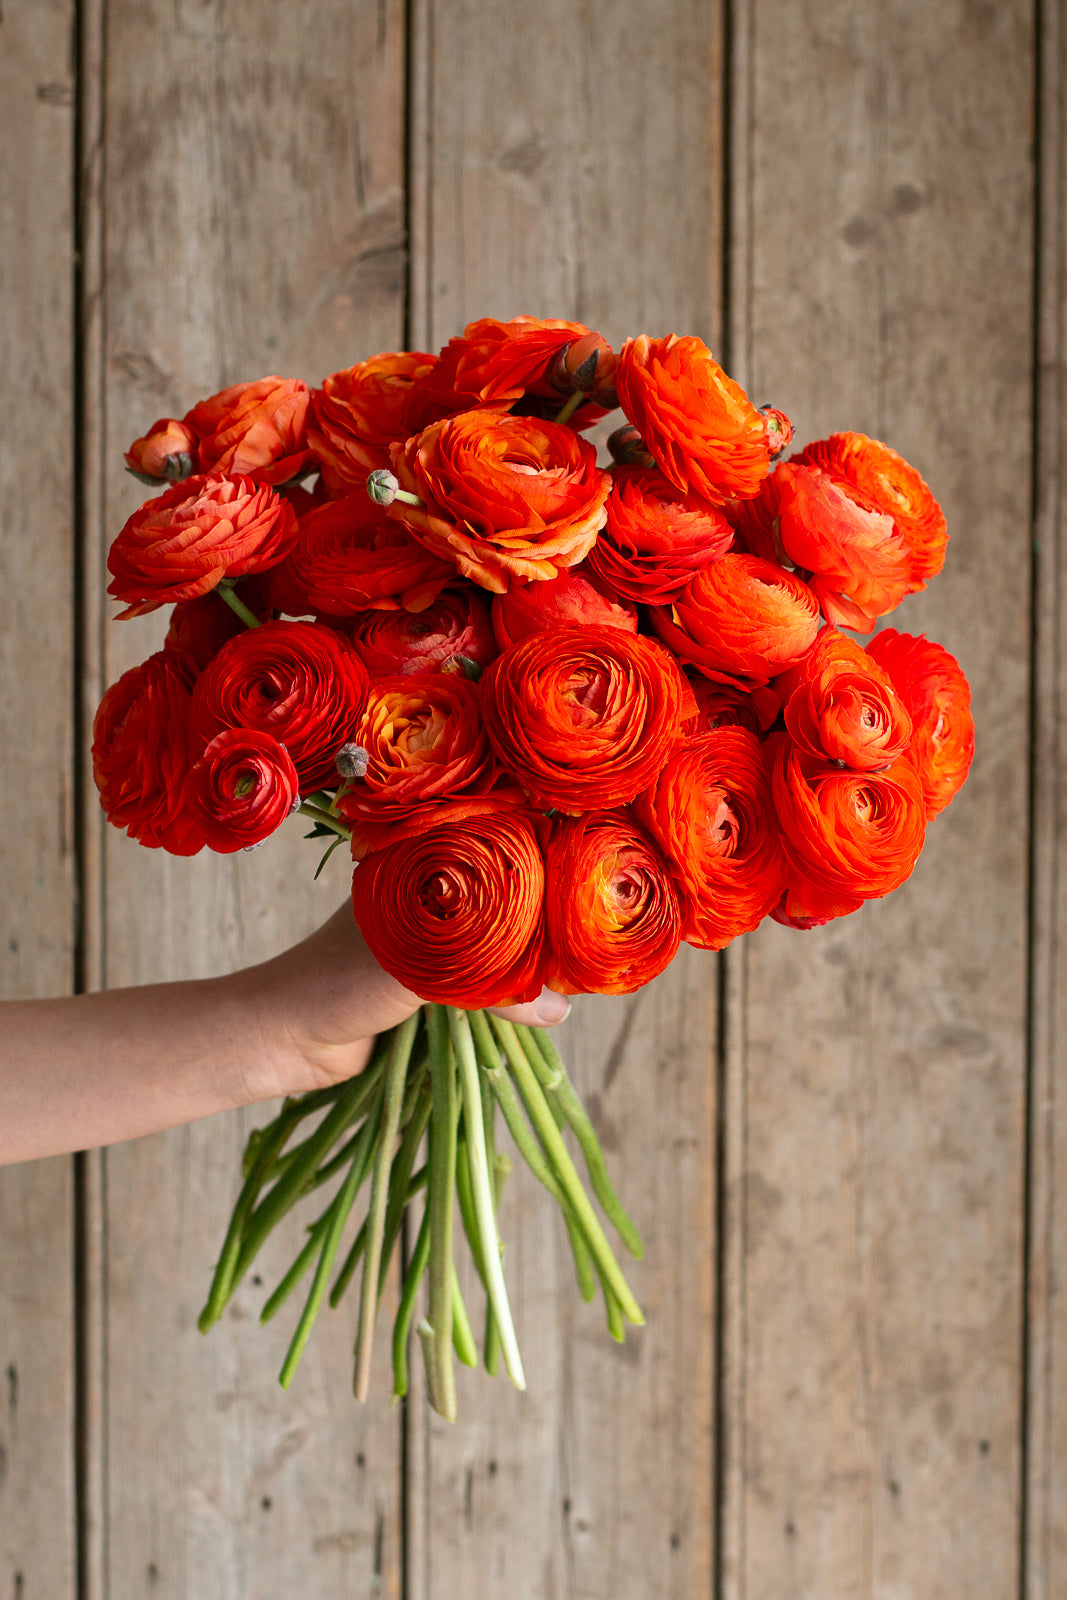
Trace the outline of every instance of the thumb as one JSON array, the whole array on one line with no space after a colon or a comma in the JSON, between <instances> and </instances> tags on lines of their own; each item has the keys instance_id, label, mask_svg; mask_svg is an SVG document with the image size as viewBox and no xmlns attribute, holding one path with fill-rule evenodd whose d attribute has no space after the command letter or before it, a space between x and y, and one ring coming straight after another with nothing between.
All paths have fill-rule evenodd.
<instances>
[{"instance_id":1,"label":"thumb","mask_svg":"<svg viewBox=\"0 0 1067 1600\"><path fill-rule=\"evenodd\" d=\"M562 1022L570 1014L571 1004L568 998L545 986L536 1000L519 1005L490 1008L495 1015L511 1022L533 1027L550 1027Z\"/></svg>"}]
</instances>

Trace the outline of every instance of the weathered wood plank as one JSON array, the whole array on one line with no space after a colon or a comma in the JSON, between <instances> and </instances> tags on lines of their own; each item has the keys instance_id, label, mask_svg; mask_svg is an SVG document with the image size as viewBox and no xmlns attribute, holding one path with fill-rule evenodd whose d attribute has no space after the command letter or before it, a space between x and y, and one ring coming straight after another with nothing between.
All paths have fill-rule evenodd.
<instances>
[{"instance_id":1,"label":"weathered wood plank","mask_svg":"<svg viewBox=\"0 0 1067 1600\"><path fill-rule=\"evenodd\" d=\"M1067 15L1055 3L1042 10L1039 139L1039 261L1036 518L1033 906L1032 1073L1030 1129L1031 1212L1029 1282L1025 1592L1027 1600L1055 1600L1067 1583L1067 1502L1062 1481L1067 1448L1067 1310L1063 1299L1065 1225L1067 1221L1067 1129L1064 1124L1064 1040L1067 1036L1067 874L1065 867L1064 705L1067 694L1067 660L1063 632L1067 587L1062 534L1067 483L1067 394L1065 387L1067 283Z\"/></svg>"},{"instance_id":2,"label":"weathered wood plank","mask_svg":"<svg viewBox=\"0 0 1067 1600\"><path fill-rule=\"evenodd\" d=\"M74 8L61 2L6 15L0 23L0 96L5 134L0 151L0 370L4 392L4 434L0 460L0 676L5 686L0 708L0 809L0 947L3 953L0 993L11 998L65 993L71 988L74 927L72 810L73 426L72 408L73 87L69 50ZM73 1294L71 1163L61 1159L6 1168L0 1175L0 1584L4 1592L74 1597L75 1581Z\"/></svg>"},{"instance_id":3,"label":"weathered wood plank","mask_svg":"<svg viewBox=\"0 0 1067 1600\"><path fill-rule=\"evenodd\" d=\"M735 129L735 363L740 379L792 413L803 439L851 426L886 439L917 464L943 499L954 535L945 574L891 619L905 630L928 631L960 656L974 687L980 751L969 787L936 826L912 880L888 901L808 936L768 926L730 957L733 1041L728 1105L745 1116L729 1133L730 1277L725 1595L756 1600L784 1595L1004 1597L1018 1578L1026 902L1032 42L1029 11L1021 6L836 4L736 7L741 47Z\"/></svg>"},{"instance_id":4,"label":"weathered wood plank","mask_svg":"<svg viewBox=\"0 0 1067 1600\"><path fill-rule=\"evenodd\" d=\"M546 1199L522 1170L510 1180L503 1213L509 1279L530 1388L525 1397L482 1375L460 1374L460 1421L451 1427L432 1417L425 1452L412 1457L412 1596L424 1600L508 1590L527 1598L710 1594L712 1582L712 1332L715 961L691 951L647 992L631 1000L580 1000L561 1041L598 1121L619 1186L645 1234L648 1258L630 1272L649 1324L613 1347L597 1312L579 1301L566 1243ZM575 317L617 342L631 333L696 332L715 340L719 299L720 9L686 2L656 14L628 0L605 13L556 1L526 8L426 3L418 8L419 86L414 151L416 342L435 349L473 317L520 314Z\"/></svg>"},{"instance_id":5,"label":"weathered wood plank","mask_svg":"<svg viewBox=\"0 0 1067 1600\"><path fill-rule=\"evenodd\" d=\"M403 15L399 3L321 4L312 9L201 4L110 6L99 42L106 134L100 187L101 401L91 416L103 513L95 530L98 593L107 544L142 495L121 470L121 452L150 422L230 383L274 371L311 380L401 340L403 307ZM353 1314L326 1312L290 1393L274 1383L296 1312L261 1332L253 1317L301 1234L299 1220L262 1268L263 1287L242 1292L222 1326L203 1341L194 1326L233 1199L243 1138L262 1114L228 1117L112 1150L97 1175L97 1471L106 1472L107 1500L92 1573L93 1593L228 1597L282 1593L400 1594L400 1431L390 1410L384 1362L365 1413L350 1398ZM315 859L299 825L252 856L171 861L99 826L102 891L93 949L100 980L111 985L225 970L281 948L324 917L348 891L344 864L312 886ZM161 613L133 624L105 624L100 641L106 682L158 645L166 622Z\"/></svg>"}]
</instances>

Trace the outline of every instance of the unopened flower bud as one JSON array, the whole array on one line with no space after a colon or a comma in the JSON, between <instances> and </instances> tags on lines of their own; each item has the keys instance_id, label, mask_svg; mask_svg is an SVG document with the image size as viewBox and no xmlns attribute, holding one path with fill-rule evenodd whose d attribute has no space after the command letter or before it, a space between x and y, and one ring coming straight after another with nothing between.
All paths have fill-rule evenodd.
<instances>
[{"instance_id":1,"label":"unopened flower bud","mask_svg":"<svg viewBox=\"0 0 1067 1600\"><path fill-rule=\"evenodd\" d=\"M334 760L336 768L341 777L347 780L362 779L366 774L369 763L369 751L355 742L347 742L336 752Z\"/></svg>"},{"instance_id":2,"label":"unopened flower bud","mask_svg":"<svg viewBox=\"0 0 1067 1600\"><path fill-rule=\"evenodd\" d=\"M558 353L547 372L548 380L561 395L569 395L576 391L595 396L601 392L612 394L618 358L600 333L591 332L574 341ZM598 397L595 403L603 403Z\"/></svg>"},{"instance_id":3,"label":"unopened flower bud","mask_svg":"<svg viewBox=\"0 0 1067 1600\"><path fill-rule=\"evenodd\" d=\"M369 474L366 484L367 492L371 499L380 506L389 506L396 499L399 483L395 475L387 469L377 469Z\"/></svg>"},{"instance_id":4,"label":"unopened flower bud","mask_svg":"<svg viewBox=\"0 0 1067 1600\"><path fill-rule=\"evenodd\" d=\"M194 470L197 451L197 438L192 429L184 422L173 418L163 418L154 423L147 434L133 443L124 458L128 469L143 482L155 484L161 481L177 482L191 475Z\"/></svg>"},{"instance_id":5,"label":"unopened flower bud","mask_svg":"<svg viewBox=\"0 0 1067 1600\"><path fill-rule=\"evenodd\" d=\"M785 413L771 406L762 406L760 410L765 419L765 425L768 444L772 458L776 458L791 444L794 434L793 424Z\"/></svg>"},{"instance_id":6,"label":"unopened flower bud","mask_svg":"<svg viewBox=\"0 0 1067 1600\"><path fill-rule=\"evenodd\" d=\"M631 424L626 424L613 432L608 438L607 445L612 458L617 464L638 466L650 469L655 467L655 460L648 450L636 427Z\"/></svg>"}]
</instances>

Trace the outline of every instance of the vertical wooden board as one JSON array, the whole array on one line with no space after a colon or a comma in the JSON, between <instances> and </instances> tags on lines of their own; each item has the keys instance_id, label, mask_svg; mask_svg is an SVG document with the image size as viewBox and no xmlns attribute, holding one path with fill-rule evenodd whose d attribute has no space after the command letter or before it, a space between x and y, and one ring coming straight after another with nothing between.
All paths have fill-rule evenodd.
<instances>
[{"instance_id":1,"label":"vertical wooden board","mask_svg":"<svg viewBox=\"0 0 1067 1600\"><path fill-rule=\"evenodd\" d=\"M1061 4L1044 7L1039 45L1041 63L1039 132L1040 218L1036 519L1033 918L1033 977L1031 1131L1031 1211L1028 1350L1026 1600L1053 1600L1067 1585L1067 1515L1062 1466L1067 1450L1067 1313L1063 1298L1065 1228L1067 1224L1067 1129L1064 1124L1064 1040L1067 1036L1067 876L1065 869L1064 707L1067 694L1067 665L1063 629L1067 592L1062 533L1067 479L1067 397L1064 386L1067 315L1067 17Z\"/></svg>"},{"instance_id":2,"label":"vertical wooden board","mask_svg":"<svg viewBox=\"0 0 1067 1600\"><path fill-rule=\"evenodd\" d=\"M158 415L177 414L227 384L274 372L318 382L327 373L401 342L404 291L403 16L399 4L320 4L312 9L180 2L109 6L98 35L104 86L100 287L103 346L100 408L92 414L101 485L97 561L105 681L160 646L167 620L163 611L129 624L105 623L103 553L125 518L146 494L122 473L121 453ZM270 1115L268 1107L113 1149L99 1183L102 1341L97 1469L108 1495L93 1581L97 1593L227 1597L295 1591L328 1595L400 1592L399 1432L382 1363L366 1412L350 1398L352 1314L326 1312L290 1393L278 1390L275 1377L296 1315L283 1313L268 1331L254 1326L260 1304L303 1238L301 1217L267 1256L262 1272L206 1341L195 1325L239 1180L239 1157L249 1127ZM107 831L100 844L104 888L95 948L101 979L110 985L223 971L281 949L326 916L348 892L343 862L312 884L317 857L296 821L253 855L172 860Z\"/></svg>"},{"instance_id":3,"label":"vertical wooden board","mask_svg":"<svg viewBox=\"0 0 1067 1600\"><path fill-rule=\"evenodd\" d=\"M71 985L74 924L71 756L73 571L72 372L72 7L59 3L5 16L0 23L0 291L6 311L0 330L5 445L0 453L0 676L5 687L0 710L0 801L4 818L0 844L0 995L21 999L67 992ZM0 1588L8 1593L73 1596L75 1579L72 1209L70 1162L59 1159L11 1167L0 1173L0 1245L4 1266L0 1288Z\"/></svg>"},{"instance_id":4,"label":"vertical wooden board","mask_svg":"<svg viewBox=\"0 0 1067 1600\"><path fill-rule=\"evenodd\" d=\"M1029 13L1019 5L741 7L735 131L735 361L741 381L793 414L802 441L847 426L884 438L917 464L944 503L954 535L945 574L891 618L893 625L938 638L959 656L973 684L980 750L969 786L935 825L913 878L890 899L807 936L768 926L731 957L731 1060L746 1079L727 1095L744 1122L731 1128L725 1594L757 1600L786 1594L1004 1597L1018 1579L1027 783L1032 48Z\"/></svg>"},{"instance_id":5,"label":"vertical wooden board","mask_svg":"<svg viewBox=\"0 0 1067 1600\"><path fill-rule=\"evenodd\" d=\"M458 1425L431 1419L425 1453L413 1459L412 1594L426 1600L508 1589L534 1600L559 1595L710 1594L712 1579L715 958L690 951L645 993L630 999L580 999L561 1041L599 1126L617 1183L646 1237L647 1259L627 1269L649 1322L615 1347L597 1309L580 1304L565 1239L548 1200L521 1168L510 1180L503 1211L508 1277L529 1384L524 1396L481 1374L460 1375ZM504 9L468 2L420 7L416 34L415 223L416 343L434 350L476 316L564 315L601 329L616 346L628 333L682 331L717 338L721 90L718 7L679 3L650 21L647 7L625 3L610 10L559 3Z\"/></svg>"}]
</instances>

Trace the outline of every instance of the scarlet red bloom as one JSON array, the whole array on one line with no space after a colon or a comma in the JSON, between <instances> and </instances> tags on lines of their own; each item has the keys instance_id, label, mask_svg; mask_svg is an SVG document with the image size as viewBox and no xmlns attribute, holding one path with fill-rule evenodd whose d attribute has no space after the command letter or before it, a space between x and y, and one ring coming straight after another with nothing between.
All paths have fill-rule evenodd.
<instances>
[{"instance_id":1,"label":"scarlet red bloom","mask_svg":"<svg viewBox=\"0 0 1067 1600\"><path fill-rule=\"evenodd\" d=\"M172 611L165 642L166 649L187 651L194 659L199 670L205 667L229 639L245 631L246 624L223 599L217 589L203 596L176 603ZM239 592L242 603L262 621L270 620L271 613L264 596L265 579L261 574L242 581Z\"/></svg>"},{"instance_id":2,"label":"scarlet red bloom","mask_svg":"<svg viewBox=\"0 0 1067 1600\"><path fill-rule=\"evenodd\" d=\"M309 470L312 463L306 430L310 393L305 382L272 375L249 383L234 385L203 401L186 414L184 422L198 438L198 469L203 473L246 474L264 483L281 484Z\"/></svg>"},{"instance_id":3,"label":"scarlet red bloom","mask_svg":"<svg viewBox=\"0 0 1067 1600\"><path fill-rule=\"evenodd\" d=\"M701 339L671 335L654 340L644 336L624 343L616 379L619 403L667 478L682 491L692 490L712 503L755 496L768 470L772 451L766 418L751 402L741 387L726 375ZM776 425L774 451L780 433Z\"/></svg>"},{"instance_id":4,"label":"scarlet red bloom","mask_svg":"<svg viewBox=\"0 0 1067 1600\"><path fill-rule=\"evenodd\" d=\"M382 353L326 377L321 388L313 391L308 438L321 467L323 481L331 499L364 492L366 477L372 470L389 467L389 445L404 440L414 431L408 420L414 386L432 372L436 357L424 352Z\"/></svg>"},{"instance_id":5,"label":"scarlet red bloom","mask_svg":"<svg viewBox=\"0 0 1067 1600\"><path fill-rule=\"evenodd\" d=\"M974 752L974 723L970 708L970 687L956 659L938 643L885 628L870 643L868 653L888 672L911 716L914 731L909 753L921 777L928 820L946 807L967 778Z\"/></svg>"},{"instance_id":6,"label":"scarlet red bloom","mask_svg":"<svg viewBox=\"0 0 1067 1600\"><path fill-rule=\"evenodd\" d=\"M912 721L889 676L860 645L829 626L823 629L808 655L797 667L774 682L783 701L786 727L797 746L808 755L840 763L854 770L877 770L889 766L908 750L912 734Z\"/></svg>"},{"instance_id":7,"label":"scarlet red bloom","mask_svg":"<svg viewBox=\"0 0 1067 1600\"><path fill-rule=\"evenodd\" d=\"M659 472L619 466L612 474L612 489L606 505L607 521L588 558L588 567L606 590L635 602L662 605L674 602L693 576L724 554L733 541L733 530L720 510L691 493L677 488Z\"/></svg>"},{"instance_id":8,"label":"scarlet red bloom","mask_svg":"<svg viewBox=\"0 0 1067 1600\"><path fill-rule=\"evenodd\" d=\"M466 584L447 587L428 608L417 613L374 611L356 620L350 634L372 678L391 675L433 672L476 675L498 652L488 607L478 591Z\"/></svg>"},{"instance_id":9,"label":"scarlet red bloom","mask_svg":"<svg viewBox=\"0 0 1067 1600\"><path fill-rule=\"evenodd\" d=\"M793 458L796 462L821 468L863 505L892 517L895 529L910 552L913 588L925 588L925 580L942 571L949 535L943 511L919 473L891 447L857 432L842 432L808 445Z\"/></svg>"},{"instance_id":10,"label":"scarlet red bloom","mask_svg":"<svg viewBox=\"0 0 1067 1600\"><path fill-rule=\"evenodd\" d=\"M689 702L688 688L672 658L652 641L615 628L585 625L539 632L519 641L494 661L482 676L483 718L501 764L519 780L536 806L572 814L624 804L649 785L680 736L681 708Z\"/></svg>"},{"instance_id":11,"label":"scarlet red bloom","mask_svg":"<svg viewBox=\"0 0 1067 1600\"><path fill-rule=\"evenodd\" d=\"M584 325L563 320L546 320L522 316L504 322L488 317L471 323L444 347L433 370L420 381L413 398L412 420L417 429L446 416L478 406L497 406L521 398L526 392L558 398L558 389L551 383L550 372L557 358L578 341L586 341L591 333Z\"/></svg>"},{"instance_id":12,"label":"scarlet red bloom","mask_svg":"<svg viewBox=\"0 0 1067 1600\"><path fill-rule=\"evenodd\" d=\"M635 606L626 601L615 601L573 569L556 578L513 588L503 595L494 595L492 603L492 623L499 646L503 649L531 633L562 626L591 624L616 627L636 635L638 625Z\"/></svg>"},{"instance_id":13,"label":"scarlet red bloom","mask_svg":"<svg viewBox=\"0 0 1067 1600\"><path fill-rule=\"evenodd\" d=\"M694 578L672 608L657 608L651 615L656 632L677 656L713 678L758 687L800 659L812 645L820 628L816 597L800 578L768 560L737 552L728 552Z\"/></svg>"},{"instance_id":14,"label":"scarlet red bloom","mask_svg":"<svg viewBox=\"0 0 1067 1600\"><path fill-rule=\"evenodd\" d=\"M195 433L184 422L171 418L162 418L153 423L147 434L133 443L124 458L127 467L137 476L151 481L160 480L178 481L189 476L195 469L197 458L197 441Z\"/></svg>"},{"instance_id":15,"label":"scarlet red bloom","mask_svg":"<svg viewBox=\"0 0 1067 1600\"><path fill-rule=\"evenodd\" d=\"M225 644L198 679L193 702L191 727L204 744L226 728L266 731L286 746L298 773L301 795L336 781L335 754L350 739L362 713L368 686L367 672L351 644L330 629L314 623L278 621L245 631Z\"/></svg>"},{"instance_id":16,"label":"scarlet red bloom","mask_svg":"<svg viewBox=\"0 0 1067 1600\"><path fill-rule=\"evenodd\" d=\"M543 985L543 915L544 867L531 820L519 813L471 817L375 853L357 866L353 880L353 900L357 922L372 953L383 968L425 1000L470 1009L527 1001L538 995Z\"/></svg>"},{"instance_id":17,"label":"scarlet red bloom","mask_svg":"<svg viewBox=\"0 0 1067 1600\"><path fill-rule=\"evenodd\" d=\"M504 593L512 584L552 578L585 558L605 520L604 504L611 484L608 474L597 467L595 450L569 428L496 409L480 409L433 424L393 452L394 470L403 489L418 496L421 507L395 501L387 511L438 556L453 560L460 573L496 593Z\"/></svg>"},{"instance_id":18,"label":"scarlet red bloom","mask_svg":"<svg viewBox=\"0 0 1067 1600\"><path fill-rule=\"evenodd\" d=\"M295 540L298 526L291 506L268 486L256 484L251 478L193 476L141 507L127 522L111 546L107 565L114 578L107 592L127 604L121 619L154 610L164 603L194 598L215 588L222 579L265 570L283 557Z\"/></svg>"},{"instance_id":19,"label":"scarlet red bloom","mask_svg":"<svg viewBox=\"0 0 1067 1600\"><path fill-rule=\"evenodd\" d=\"M765 749L756 736L744 727L724 726L688 742L672 756L648 792L636 801L635 811L671 861L685 892L686 915L681 937L702 948L721 949L737 935L753 929L781 898L788 873L779 840Z\"/></svg>"},{"instance_id":20,"label":"scarlet red bloom","mask_svg":"<svg viewBox=\"0 0 1067 1600\"><path fill-rule=\"evenodd\" d=\"M251 848L272 834L298 803L298 781L296 769L285 747L270 734L254 729L235 728L222 731L210 742L190 770L184 788L184 801L211 849L224 854Z\"/></svg>"},{"instance_id":21,"label":"scarlet red bloom","mask_svg":"<svg viewBox=\"0 0 1067 1600\"><path fill-rule=\"evenodd\" d=\"M192 686L197 675L194 660L183 652L162 650L122 675L104 694L94 720L92 755L94 777L107 819L146 846L165 849L176 855L192 855L204 847L204 835L183 802L183 786L190 766L189 725Z\"/></svg>"},{"instance_id":22,"label":"scarlet red bloom","mask_svg":"<svg viewBox=\"0 0 1067 1600\"><path fill-rule=\"evenodd\" d=\"M548 983L561 993L631 993L666 968L678 948L681 934L680 907L667 862L653 844L623 811L597 811L557 821L545 849L545 903L548 950Z\"/></svg>"},{"instance_id":23,"label":"scarlet red bloom","mask_svg":"<svg viewBox=\"0 0 1067 1600\"><path fill-rule=\"evenodd\" d=\"M271 573L271 596L278 610L297 616L314 613L333 618L353 617L367 610L424 610L456 575L453 564L432 554L362 493L325 504L300 517L298 540L288 559Z\"/></svg>"},{"instance_id":24,"label":"scarlet red bloom","mask_svg":"<svg viewBox=\"0 0 1067 1600\"><path fill-rule=\"evenodd\" d=\"M353 829L353 853L358 857L448 821L513 808L522 802L521 790L504 779L491 752L482 722L480 686L463 678L430 674L384 678L372 684L364 713L350 738L367 753L365 774L341 794L340 810Z\"/></svg>"}]
</instances>

